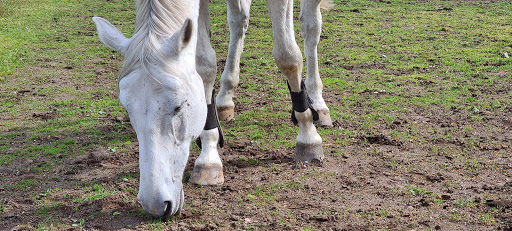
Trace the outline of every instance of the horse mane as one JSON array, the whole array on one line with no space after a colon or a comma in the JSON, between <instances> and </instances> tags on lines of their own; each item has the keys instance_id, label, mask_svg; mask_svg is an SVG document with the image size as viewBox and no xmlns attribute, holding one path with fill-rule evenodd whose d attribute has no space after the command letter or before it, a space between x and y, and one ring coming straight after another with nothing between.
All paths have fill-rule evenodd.
<instances>
[{"instance_id":1,"label":"horse mane","mask_svg":"<svg viewBox=\"0 0 512 231\"><path fill-rule=\"evenodd\" d=\"M193 5L187 0L136 0L136 9L135 30L129 44L126 49L125 59L122 67L119 73L118 82L124 77L134 70L140 67L149 74L151 74L148 67L150 63L163 65L166 63L164 59L165 58L160 49L163 40L172 36L175 32L179 30L187 17L193 16Z\"/></svg>"}]
</instances>

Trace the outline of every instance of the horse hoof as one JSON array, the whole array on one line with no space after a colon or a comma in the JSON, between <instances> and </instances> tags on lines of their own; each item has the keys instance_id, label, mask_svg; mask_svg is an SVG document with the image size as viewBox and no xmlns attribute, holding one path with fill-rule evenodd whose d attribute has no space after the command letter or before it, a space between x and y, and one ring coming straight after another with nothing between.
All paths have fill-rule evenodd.
<instances>
[{"instance_id":1,"label":"horse hoof","mask_svg":"<svg viewBox=\"0 0 512 231\"><path fill-rule=\"evenodd\" d=\"M333 124L331 119L330 114L328 110L319 110L318 112L317 110L319 117L320 118L316 121L314 122L321 126L326 127L333 127Z\"/></svg>"},{"instance_id":2,"label":"horse hoof","mask_svg":"<svg viewBox=\"0 0 512 231\"><path fill-rule=\"evenodd\" d=\"M222 165L195 165L193 171L189 180L189 182L196 184L203 185L220 185L224 183L223 169Z\"/></svg>"},{"instance_id":3,"label":"horse hoof","mask_svg":"<svg viewBox=\"0 0 512 231\"><path fill-rule=\"evenodd\" d=\"M228 122L234 119L234 107L229 106L227 107L218 107L217 110L219 119L225 122Z\"/></svg>"},{"instance_id":4,"label":"horse hoof","mask_svg":"<svg viewBox=\"0 0 512 231\"><path fill-rule=\"evenodd\" d=\"M321 143L317 144L307 144L297 143L295 150L295 156L294 160L296 161L305 162L309 163L315 161L322 161L324 158L324 154L323 150L322 145Z\"/></svg>"}]
</instances>

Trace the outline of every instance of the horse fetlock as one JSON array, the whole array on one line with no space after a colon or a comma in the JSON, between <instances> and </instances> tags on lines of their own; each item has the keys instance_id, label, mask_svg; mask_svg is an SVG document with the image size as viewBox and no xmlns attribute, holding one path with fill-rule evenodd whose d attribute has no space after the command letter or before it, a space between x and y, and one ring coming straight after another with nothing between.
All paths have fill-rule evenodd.
<instances>
[{"instance_id":1,"label":"horse fetlock","mask_svg":"<svg viewBox=\"0 0 512 231\"><path fill-rule=\"evenodd\" d=\"M312 128L311 127L310 123L312 123L314 119L314 112L309 108L306 109L306 110L302 112L294 111L295 118L297 119L300 128L301 127L308 128L308 130ZM302 126L300 125L303 124Z\"/></svg>"},{"instance_id":2,"label":"horse fetlock","mask_svg":"<svg viewBox=\"0 0 512 231\"><path fill-rule=\"evenodd\" d=\"M189 180L189 182L196 184L203 185L220 185L224 183L223 169L222 164L204 164L197 165L197 163L194 167L193 171Z\"/></svg>"},{"instance_id":3,"label":"horse fetlock","mask_svg":"<svg viewBox=\"0 0 512 231\"><path fill-rule=\"evenodd\" d=\"M221 86L220 87L220 92L224 92L224 94L234 94L234 89L238 86L239 82L239 75L240 71L239 66L239 62L238 60L236 65L233 65L233 62L231 62L227 63L224 71L221 77L220 82Z\"/></svg>"},{"instance_id":4,"label":"horse fetlock","mask_svg":"<svg viewBox=\"0 0 512 231\"><path fill-rule=\"evenodd\" d=\"M331 118L329 109L321 96L321 94L319 95L313 92L313 93L308 92L310 97L311 97L313 104L311 105L314 110L318 113L318 119L314 120L315 124L326 127L331 127L333 126Z\"/></svg>"}]
</instances>

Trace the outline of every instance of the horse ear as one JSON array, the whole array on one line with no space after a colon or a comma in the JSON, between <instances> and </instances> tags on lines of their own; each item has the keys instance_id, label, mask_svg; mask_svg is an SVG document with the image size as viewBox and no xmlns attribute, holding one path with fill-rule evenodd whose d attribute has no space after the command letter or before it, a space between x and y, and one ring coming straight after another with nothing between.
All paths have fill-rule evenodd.
<instances>
[{"instance_id":1,"label":"horse ear","mask_svg":"<svg viewBox=\"0 0 512 231\"><path fill-rule=\"evenodd\" d=\"M124 36L120 31L106 20L100 17L93 17L93 21L95 22L100 40L103 43L107 46L124 55L125 53L125 49L130 40Z\"/></svg>"},{"instance_id":2,"label":"horse ear","mask_svg":"<svg viewBox=\"0 0 512 231\"><path fill-rule=\"evenodd\" d=\"M177 55L191 43L194 28L193 23L191 19L187 18L181 28L181 29L176 32L170 37L164 40L163 44L162 45L163 52L170 56L174 56Z\"/></svg>"}]
</instances>

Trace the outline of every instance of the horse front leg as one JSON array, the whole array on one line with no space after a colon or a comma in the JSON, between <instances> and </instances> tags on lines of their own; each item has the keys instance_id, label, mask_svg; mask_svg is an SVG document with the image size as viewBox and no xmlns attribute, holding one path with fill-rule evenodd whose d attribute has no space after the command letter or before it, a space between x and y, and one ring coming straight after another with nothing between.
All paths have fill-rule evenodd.
<instances>
[{"instance_id":1,"label":"horse front leg","mask_svg":"<svg viewBox=\"0 0 512 231\"><path fill-rule=\"evenodd\" d=\"M198 37L196 57L196 68L203 81L208 110L207 120L203 131L198 140L198 144L201 149L201 153L195 162L193 171L189 180L192 183L204 185L216 185L223 184L224 180L222 163L218 151L218 144L222 147L223 143L222 132L218 120L213 95L213 89L217 71L216 60L216 54L210 43L210 31L209 0L201 0L200 9L200 13L198 21Z\"/></svg>"},{"instance_id":2,"label":"horse front leg","mask_svg":"<svg viewBox=\"0 0 512 231\"><path fill-rule=\"evenodd\" d=\"M315 160L322 160L324 157L322 146L322 140L315 127L313 121L318 118L318 115L312 106L305 86L302 82L302 55L296 42L293 28L293 0L267 0L267 5L271 16L273 31L273 38L274 42L273 53L276 63L279 68L285 75L288 81L289 89L291 94L293 106L292 119L299 127L295 152L295 160L299 161L308 162Z\"/></svg>"},{"instance_id":3,"label":"horse front leg","mask_svg":"<svg viewBox=\"0 0 512 231\"><path fill-rule=\"evenodd\" d=\"M323 126L327 126L332 127L333 125L331 119L329 110L322 96L323 85L319 73L317 52L317 48L320 38L322 22L322 18L320 10L320 5L323 0L303 0L301 3L301 9L299 17L301 33L304 39L304 51L306 58L307 71L305 84L309 95L313 102L313 108L318 112L319 116L317 123Z\"/></svg>"},{"instance_id":4,"label":"horse front leg","mask_svg":"<svg viewBox=\"0 0 512 231\"><path fill-rule=\"evenodd\" d=\"M228 6L227 19L229 25L230 35L229 48L225 68L220 80L220 90L216 99L219 118L224 121L231 121L234 117L234 106L233 97L239 82L240 64L240 57L243 50L244 39L249 23L249 13L251 0L225 0Z\"/></svg>"}]
</instances>

